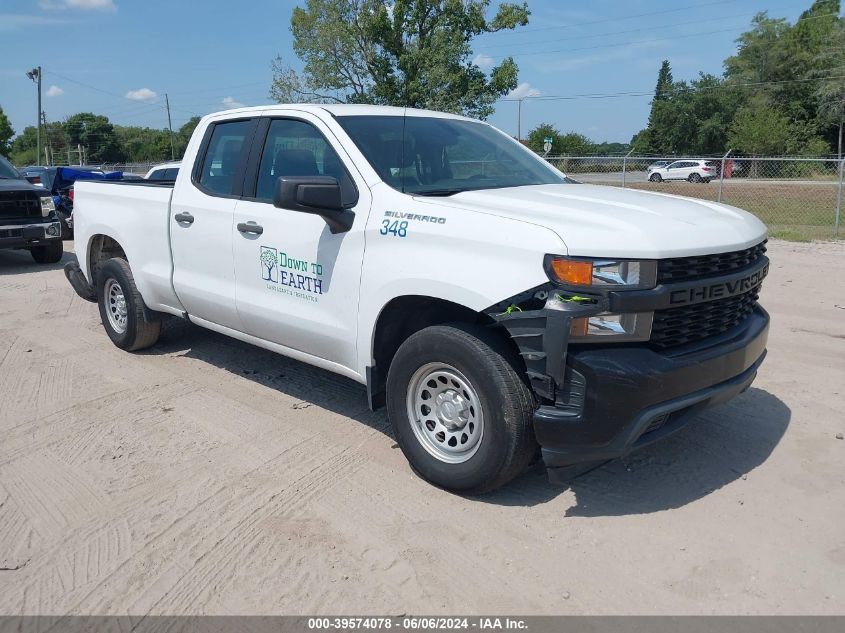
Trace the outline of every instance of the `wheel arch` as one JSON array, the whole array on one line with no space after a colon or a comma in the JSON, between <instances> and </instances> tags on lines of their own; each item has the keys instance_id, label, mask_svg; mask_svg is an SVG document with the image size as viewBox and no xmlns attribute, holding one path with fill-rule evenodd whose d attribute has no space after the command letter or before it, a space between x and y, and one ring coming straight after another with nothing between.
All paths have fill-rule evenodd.
<instances>
[{"instance_id":1,"label":"wheel arch","mask_svg":"<svg viewBox=\"0 0 845 633\"><path fill-rule=\"evenodd\" d=\"M384 390L387 376L392 360L401 344L413 334L427 327L454 322L461 322L487 326L494 325L494 321L486 313L447 299L418 294L409 294L393 297L382 307L375 321L370 342L370 356L371 362L366 368L366 375L368 398L371 409L380 408L384 403ZM502 337L508 344L516 349L511 339L502 328Z\"/></svg>"},{"instance_id":2,"label":"wheel arch","mask_svg":"<svg viewBox=\"0 0 845 633\"><path fill-rule=\"evenodd\" d=\"M88 242L85 254L85 261L90 284L94 287L96 287L98 273L103 264L110 259L117 257L129 260L124 248L118 240L111 236L103 233L99 233L91 236Z\"/></svg>"}]
</instances>

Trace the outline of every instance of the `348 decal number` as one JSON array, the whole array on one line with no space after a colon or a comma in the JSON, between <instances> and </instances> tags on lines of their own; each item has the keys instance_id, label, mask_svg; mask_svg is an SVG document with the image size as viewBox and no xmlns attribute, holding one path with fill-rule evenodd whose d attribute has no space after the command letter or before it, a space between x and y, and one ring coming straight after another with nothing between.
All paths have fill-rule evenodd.
<instances>
[{"instance_id":1,"label":"348 decal number","mask_svg":"<svg viewBox=\"0 0 845 633\"><path fill-rule=\"evenodd\" d=\"M406 237L407 235L408 221L398 221L382 220L382 227L380 230L380 234L384 236L391 235L395 237Z\"/></svg>"}]
</instances>

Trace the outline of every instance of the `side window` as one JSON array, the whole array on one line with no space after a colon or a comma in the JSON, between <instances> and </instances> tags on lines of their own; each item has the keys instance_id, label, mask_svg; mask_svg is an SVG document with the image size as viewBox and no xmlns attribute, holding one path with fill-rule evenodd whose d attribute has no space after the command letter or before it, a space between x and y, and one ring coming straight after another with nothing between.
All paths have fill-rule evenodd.
<instances>
[{"instance_id":1,"label":"side window","mask_svg":"<svg viewBox=\"0 0 845 633\"><path fill-rule=\"evenodd\" d=\"M175 180L178 174L179 169L177 168L172 168L165 170L164 179L167 180Z\"/></svg>"},{"instance_id":2,"label":"side window","mask_svg":"<svg viewBox=\"0 0 845 633\"><path fill-rule=\"evenodd\" d=\"M149 176L149 180L160 180L164 179L165 170L156 170Z\"/></svg>"},{"instance_id":3,"label":"side window","mask_svg":"<svg viewBox=\"0 0 845 633\"><path fill-rule=\"evenodd\" d=\"M251 121L234 121L215 124L206 152L198 179L200 185L211 193L227 195L232 193L235 172L240 164L247 134L251 126Z\"/></svg>"},{"instance_id":4,"label":"side window","mask_svg":"<svg viewBox=\"0 0 845 633\"><path fill-rule=\"evenodd\" d=\"M276 182L280 176L330 176L336 178L341 186L342 198L345 206L350 206L357 201L357 192L352 181L335 151L319 131L310 124L303 121L287 119L276 119L271 121L263 149L257 176L255 195L256 199L264 201L272 201Z\"/></svg>"}]
</instances>

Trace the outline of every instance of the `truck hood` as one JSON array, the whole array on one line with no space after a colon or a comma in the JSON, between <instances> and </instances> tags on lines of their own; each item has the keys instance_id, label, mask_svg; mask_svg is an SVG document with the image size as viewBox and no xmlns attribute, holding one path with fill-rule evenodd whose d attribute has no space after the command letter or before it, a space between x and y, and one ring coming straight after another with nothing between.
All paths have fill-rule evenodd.
<instances>
[{"instance_id":1,"label":"truck hood","mask_svg":"<svg viewBox=\"0 0 845 633\"><path fill-rule=\"evenodd\" d=\"M32 184L28 181L24 179L6 179L0 178L0 192L34 192L40 195L47 195L43 187L38 187Z\"/></svg>"},{"instance_id":2,"label":"truck hood","mask_svg":"<svg viewBox=\"0 0 845 633\"><path fill-rule=\"evenodd\" d=\"M564 242L568 255L652 259L718 253L744 249L760 242L766 235L766 226L750 213L728 205L674 195L609 186L578 184L559 184L470 191L443 198L425 198L425 202L513 219L542 226L554 231ZM690 184L689 187L714 187L706 184Z\"/></svg>"}]
</instances>

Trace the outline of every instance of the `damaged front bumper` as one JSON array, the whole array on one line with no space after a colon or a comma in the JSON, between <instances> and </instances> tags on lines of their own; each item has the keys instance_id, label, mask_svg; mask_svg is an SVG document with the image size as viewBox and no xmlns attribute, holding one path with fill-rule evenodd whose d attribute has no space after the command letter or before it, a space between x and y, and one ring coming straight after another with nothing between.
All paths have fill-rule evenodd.
<instances>
[{"instance_id":1,"label":"damaged front bumper","mask_svg":"<svg viewBox=\"0 0 845 633\"><path fill-rule=\"evenodd\" d=\"M706 408L722 403L749 388L765 356L770 316L757 304L738 325L694 343L665 349L648 342L583 344L572 341L569 334L573 320L608 312L623 311L647 312L665 308L669 297L682 290L739 276L735 275L684 284L667 284L648 291L607 293L592 304L571 304L562 309L510 310L490 316L509 333L524 360L528 380L540 404L534 415L534 431L551 481L563 482L586 467L616 458L675 432ZM762 280L768 263L767 259L756 266Z\"/></svg>"},{"instance_id":2,"label":"damaged front bumper","mask_svg":"<svg viewBox=\"0 0 845 633\"><path fill-rule=\"evenodd\" d=\"M542 454L551 480L565 480L572 465L610 460L662 438L683 426L704 409L727 401L749 388L765 355L770 316L758 306L740 327L703 349L675 356L640 346L621 348L605 347L570 350L567 356L567 372L570 376L569 404L541 406L534 414L535 434L542 448ZM571 403L581 401L578 411Z\"/></svg>"}]
</instances>

